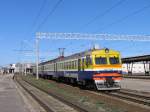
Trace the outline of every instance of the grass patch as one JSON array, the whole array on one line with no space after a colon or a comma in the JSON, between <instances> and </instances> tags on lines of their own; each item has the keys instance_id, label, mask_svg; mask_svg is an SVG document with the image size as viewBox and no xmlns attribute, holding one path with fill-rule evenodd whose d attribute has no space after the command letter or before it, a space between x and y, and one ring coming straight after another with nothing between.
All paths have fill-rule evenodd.
<instances>
[{"instance_id":1,"label":"grass patch","mask_svg":"<svg viewBox=\"0 0 150 112\"><path fill-rule=\"evenodd\" d=\"M89 97L90 96L85 96L83 92L82 94L79 90L78 92L74 90L73 91L73 86L71 89L65 88L67 87L63 87L61 83L60 84L49 80L46 80L39 78L39 80L36 80L36 77L35 77L31 75L26 75L28 76L21 76L23 79L44 90L44 91L51 92L54 94L56 94L63 97L68 100L72 102L77 104L78 105L83 105L83 107L88 108L90 108L88 109L92 111L90 112L124 112L123 110L115 107L111 107L104 103L104 102L97 100L96 101Z\"/></svg>"},{"instance_id":2,"label":"grass patch","mask_svg":"<svg viewBox=\"0 0 150 112\"><path fill-rule=\"evenodd\" d=\"M88 102L88 97L86 96L82 96L80 100L79 101L79 102L84 103L84 102Z\"/></svg>"}]
</instances>

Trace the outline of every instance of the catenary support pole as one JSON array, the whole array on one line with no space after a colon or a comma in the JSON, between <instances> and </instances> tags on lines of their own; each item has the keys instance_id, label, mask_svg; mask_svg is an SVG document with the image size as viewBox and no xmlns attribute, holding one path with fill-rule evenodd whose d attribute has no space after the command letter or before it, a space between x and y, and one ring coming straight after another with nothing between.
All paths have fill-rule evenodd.
<instances>
[{"instance_id":1,"label":"catenary support pole","mask_svg":"<svg viewBox=\"0 0 150 112\"><path fill-rule=\"evenodd\" d=\"M38 65L39 63L39 39L37 34L36 36L36 78L38 81L39 77Z\"/></svg>"},{"instance_id":2,"label":"catenary support pole","mask_svg":"<svg viewBox=\"0 0 150 112\"><path fill-rule=\"evenodd\" d=\"M26 68L27 64L26 62L25 64L25 68L24 66L25 70L25 77L27 74L27 70L26 72L27 66Z\"/></svg>"}]
</instances>

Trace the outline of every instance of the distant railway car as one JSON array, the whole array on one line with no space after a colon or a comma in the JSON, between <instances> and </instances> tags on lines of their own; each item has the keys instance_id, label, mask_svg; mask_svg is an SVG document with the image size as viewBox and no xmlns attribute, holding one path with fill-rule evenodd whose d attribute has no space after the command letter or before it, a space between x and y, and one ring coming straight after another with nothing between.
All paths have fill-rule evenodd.
<instances>
[{"instance_id":1,"label":"distant railway car","mask_svg":"<svg viewBox=\"0 0 150 112\"><path fill-rule=\"evenodd\" d=\"M66 57L60 57L53 60L47 61L39 64L39 75L43 77L47 77L54 78L58 80L73 83L75 83L82 86L89 86L96 85L94 86L98 89L96 90L115 90L120 89L120 82L122 78L122 66L120 54L118 51L116 51L106 48L102 49L95 49L86 51L79 53L74 54ZM34 72L36 71L34 70L33 70Z\"/></svg>"}]
</instances>

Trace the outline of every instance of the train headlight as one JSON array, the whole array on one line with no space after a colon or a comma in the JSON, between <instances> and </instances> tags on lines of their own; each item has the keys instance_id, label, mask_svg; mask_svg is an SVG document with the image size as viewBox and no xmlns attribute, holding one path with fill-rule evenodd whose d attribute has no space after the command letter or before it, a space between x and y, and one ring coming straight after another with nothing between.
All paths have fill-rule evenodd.
<instances>
[{"instance_id":1,"label":"train headlight","mask_svg":"<svg viewBox=\"0 0 150 112\"><path fill-rule=\"evenodd\" d=\"M105 53L109 53L109 49L107 47L105 50Z\"/></svg>"}]
</instances>

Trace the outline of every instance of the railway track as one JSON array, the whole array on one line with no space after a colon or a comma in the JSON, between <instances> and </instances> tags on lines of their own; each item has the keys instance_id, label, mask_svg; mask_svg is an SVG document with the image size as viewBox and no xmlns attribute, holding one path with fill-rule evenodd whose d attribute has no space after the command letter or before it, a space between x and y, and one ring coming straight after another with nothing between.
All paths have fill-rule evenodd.
<instances>
[{"instance_id":1,"label":"railway track","mask_svg":"<svg viewBox=\"0 0 150 112\"><path fill-rule=\"evenodd\" d=\"M49 107L38 98L39 97L35 95L30 91L32 90L27 89L26 85L22 83L21 84L21 80L20 82L17 78L15 79L18 84L29 94L42 106L45 110L45 111L49 112L53 112Z\"/></svg>"},{"instance_id":2,"label":"railway track","mask_svg":"<svg viewBox=\"0 0 150 112\"><path fill-rule=\"evenodd\" d=\"M81 107L76 104L74 104L71 102L70 102L67 100L61 97L46 91L26 81L22 79L18 79L16 78L17 83L32 96L47 112L58 112L56 111L60 112L60 110L61 108L61 112L68 112L66 111L70 112L68 111L75 112L89 112L89 111ZM52 105L53 105L51 101L50 103L50 99L49 101L47 96L50 96L62 103L59 104L55 100L52 102L58 104L56 105L53 106L60 106L61 107L56 107L56 109L55 111L53 108L52 110ZM64 105L67 105L67 108L64 108ZM45 94L40 94L40 91L44 93ZM59 108L59 110L57 110L57 109ZM72 109L69 109L70 108Z\"/></svg>"},{"instance_id":3,"label":"railway track","mask_svg":"<svg viewBox=\"0 0 150 112\"><path fill-rule=\"evenodd\" d=\"M109 92L105 93L106 92L100 92L100 95L98 91L84 90L83 91L92 94L90 93L97 95L99 95L102 97L104 93L104 98L106 96L110 96L105 98L109 98L110 97L115 98L114 101L114 102L118 100L119 101L123 100L127 101L132 102L133 106L134 109L136 106L140 108L141 109L145 109L145 108L149 110L150 104L150 95L146 95L145 93L141 93L136 91L122 90L121 90L117 92ZM77 104L75 104L65 99L60 96L55 95L57 94L49 93L48 91L44 91L44 90L35 85L34 85L29 81L24 80L24 82L25 82L30 85L34 86L40 90L45 92L47 94L57 99L67 105L71 107L80 112L87 112L90 110L87 110ZM141 104L139 105L136 104ZM145 105L144 107L142 106ZM131 107L132 109L132 106Z\"/></svg>"},{"instance_id":4,"label":"railway track","mask_svg":"<svg viewBox=\"0 0 150 112\"><path fill-rule=\"evenodd\" d=\"M92 94L99 95L104 95L113 97L121 99L135 103L145 105L149 107L150 107L150 93L140 92L135 91L133 90L121 89L121 90L114 92L110 91L112 92L104 91L106 92L101 92L93 90L89 90L85 91L88 92Z\"/></svg>"},{"instance_id":5,"label":"railway track","mask_svg":"<svg viewBox=\"0 0 150 112\"><path fill-rule=\"evenodd\" d=\"M121 90L117 92L114 92L108 93L109 95L115 97L126 100L136 103L145 105L150 106L150 96L149 96L145 94L139 93L135 93L135 91L125 90Z\"/></svg>"},{"instance_id":6,"label":"railway track","mask_svg":"<svg viewBox=\"0 0 150 112\"><path fill-rule=\"evenodd\" d=\"M139 79L150 80L150 76L144 76L146 75L138 76L135 75L131 76L123 76L124 78L135 79Z\"/></svg>"}]
</instances>

